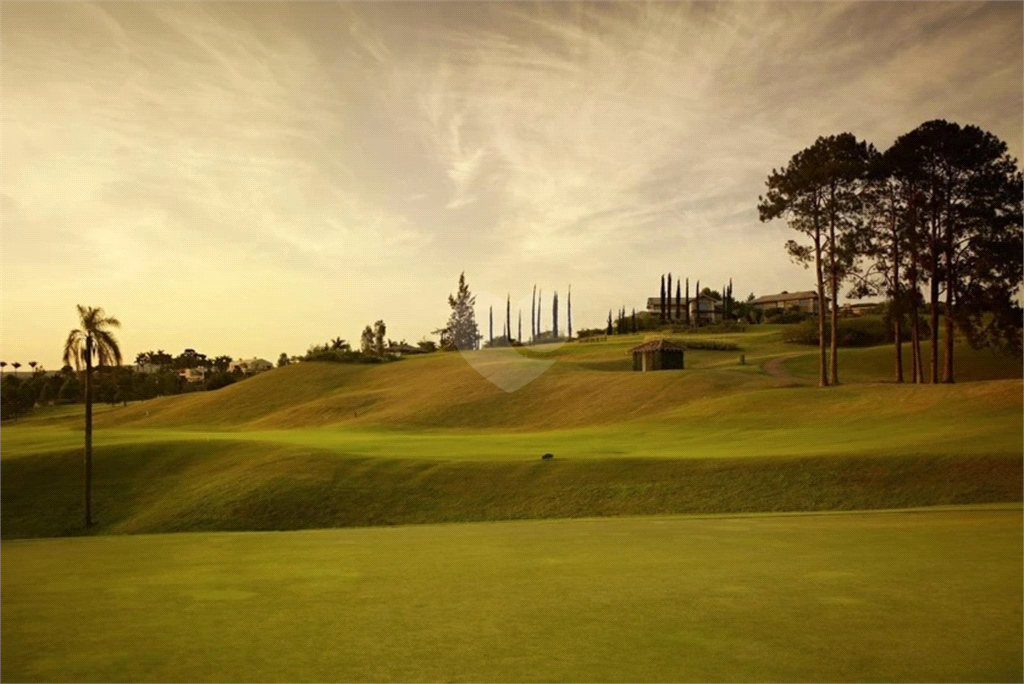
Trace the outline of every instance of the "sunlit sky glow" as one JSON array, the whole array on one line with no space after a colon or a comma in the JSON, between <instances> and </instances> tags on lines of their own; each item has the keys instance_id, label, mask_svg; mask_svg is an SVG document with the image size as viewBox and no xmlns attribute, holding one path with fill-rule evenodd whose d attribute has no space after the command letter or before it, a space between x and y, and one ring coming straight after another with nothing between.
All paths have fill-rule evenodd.
<instances>
[{"instance_id":1,"label":"sunlit sky glow","mask_svg":"<svg viewBox=\"0 0 1024 684\"><path fill-rule=\"evenodd\" d=\"M149 348L274 359L337 335L356 342L362 326L383 317L391 338L417 341L447 320L446 298L464 269L473 290L528 303L534 282L548 295L572 284L575 328L602 326L609 308L643 306L667 270L716 288L732 276L738 296L811 288L812 274L789 261L782 247L790 232L783 223L760 224L755 207L768 173L818 136L850 131L884 149L900 134L933 117L976 124L1000 136L1021 159L1024 97L1024 6L1020 3L462 3L5 3L2 7L2 359L59 368L60 348L79 303L103 307L124 323L119 338L128 359Z\"/></svg>"}]
</instances>

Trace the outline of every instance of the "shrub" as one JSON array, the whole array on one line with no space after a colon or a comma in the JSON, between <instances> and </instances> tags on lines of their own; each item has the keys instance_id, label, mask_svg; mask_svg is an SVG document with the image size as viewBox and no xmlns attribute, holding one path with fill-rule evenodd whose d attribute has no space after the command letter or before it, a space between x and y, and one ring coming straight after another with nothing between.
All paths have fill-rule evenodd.
<instances>
[{"instance_id":1,"label":"shrub","mask_svg":"<svg viewBox=\"0 0 1024 684\"><path fill-rule=\"evenodd\" d=\"M684 342L685 349L702 350L725 351L736 351L740 348L734 343L717 340L688 340Z\"/></svg>"},{"instance_id":2,"label":"shrub","mask_svg":"<svg viewBox=\"0 0 1024 684\"><path fill-rule=\"evenodd\" d=\"M838 321L838 346L845 347L861 347L877 345L892 341L892 332L881 317L859 317L855 318L843 318ZM818 324L815 318L793 326L783 331L782 336L783 341L797 344L818 345ZM826 343L831 342L831 333L830 326L826 323L825 332Z\"/></svg>"},{"instance_id":3,"label":"shrub","mask_svg":"<svg viewBox=\"0 0 1024 684\"><path fill-rule=\"evenodd\" d=\"M796 324L801 323L811 318L815 318L810 314L797 310L783 311L780 309L773 309L765 313L763 321L769 324Z\"/></svg>"},{"instance_id":4,"label":"shrub","mask_svg":"<svg viewBox=\"0 0 1024 684\"><path fill-rule=\"evenodd\" d=\"M591 337L595 337L599 336L602 337L606 336L607 328L597 328L593 329L584 329L576 331L576 337L579 339L585 339Z\"/></svg>"},{"instance_id":5,"label":"shrub","mask_svg":"<svg viewBox=\"0 0 1024 684\"><path fill-rule=\"evenodd\" d=\"M722 323L697 327L675 326L672 328L673 332L715 334L744 332L746 329L746 325L735 321L726 321Z\"/></svg>"},{"instance_id":6,"label":"shrub","mask_svg":"<svg viewBox=\"0 0 1024 684\"><path fill-rule=\"evenodd\" d=\"M380 356L352 350L337 350L318 348L313 348L301 359L305 361L340 363L355 363L374 364L399 360L399 356L387 354Z\"/></svg>"}]
</instances>

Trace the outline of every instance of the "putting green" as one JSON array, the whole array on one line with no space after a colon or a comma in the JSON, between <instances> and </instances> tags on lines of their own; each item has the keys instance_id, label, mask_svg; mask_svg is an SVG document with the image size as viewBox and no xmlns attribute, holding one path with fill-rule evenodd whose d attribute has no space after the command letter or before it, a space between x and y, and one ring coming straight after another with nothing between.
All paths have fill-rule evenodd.
<instances>
[{"instance_id":1,"label":"putting green","mask_svg":"<svg viewBox=\"0 0 1024 684\"><path fill-rule=\"evenodd\" d=\"M7 541L2 542L2 676L5 681L1016 681L1022 680L1022 510L1017 505L894 512L770 516L621 518L423 526L269 533L225 533Z\"/></svg>"}]
</instances>

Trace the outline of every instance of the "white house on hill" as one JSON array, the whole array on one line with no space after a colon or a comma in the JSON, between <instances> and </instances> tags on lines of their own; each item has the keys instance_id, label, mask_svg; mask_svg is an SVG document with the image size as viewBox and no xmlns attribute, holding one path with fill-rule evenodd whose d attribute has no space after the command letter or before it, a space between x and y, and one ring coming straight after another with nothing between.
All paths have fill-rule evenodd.
<instances>
[{"instance_id":1,"label":"white house on hill","mask_svg":"<svg viewBox=\"0 0 1024 684\"><path fill-rule=\"evenodd\" d=\"M229 367L229 371L233 372L239 370L247 374L253 374L273 369L274 365L271 362L264 359L254 357L250 359L240 359L232 362Z\"/></svg>"},{"instance_id":2,"label":"white house on hill","mask_svg":"<svg viewBox=\"0 0 1024 684\"><path fill-rule=\"evenodd\" d=\"M722 306L718 301L706 294L699 297L690 298L689 307L690 320L694 322L698 320L702 323L718 323L722 318ZM683 309L686 305L685 298L678 307L676 297L666 299L667 318L672 321L686 321L686 315ZM647 313L654 317L661 317L661 297L650 297L647 301Z\"/></svg>"},{"instance_id":3,"label":"white house on hill","mask_svg":"<svg viewBox=\"0 0 1024 684\"><path fill-rule=\"evenodd\" d=\"M749 303L754 307L763 311L776 308L785 309L798 308L801 312L814 314L818 313L818 303L816 290L789 293L784 291L781 293L759 297Z\"/></svg>"}]
</instances>

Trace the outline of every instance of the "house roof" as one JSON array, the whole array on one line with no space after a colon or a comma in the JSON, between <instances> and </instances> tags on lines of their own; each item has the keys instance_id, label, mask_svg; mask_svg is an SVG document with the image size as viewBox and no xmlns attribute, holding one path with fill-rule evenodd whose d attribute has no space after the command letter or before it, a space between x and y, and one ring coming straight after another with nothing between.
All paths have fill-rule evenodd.
<instances>
[{"instance_id":1,"label":"house roof","mask_svg":"<svg viewBox=\"0 0 1024 684\"><path fill-rule=\"evenodd\" d=\"M660 308L661 297L649 297L647 301L647 305L649 309L653 307ZM709 295L702 294L699 298L700 300L719 302ZM674 294L670 297L666 296L666 302L671 302L672 306L674 307L676 303L676 298ZM690 303L699 299L695 296L689 298ZM680 301L685 304L686 298L684 296Z\"/></svg>"},{"instance_id":2,"label":"house roof","mask_svg":"<svg viewBox=\"0 0 1024 684\"><path fill-rule=\"evenodd\" d=\"M816 298L817 292L813 290L809 291L804 291L789 293L787 292L759 297L752 301L751 304L757 304L766 303L809 299Z\"/></svg>"},{"instance_id":3,"label":"house roof","mask_svg":"<svg viewBox=\"0 0 1024 684\"><path fill-rule=\"evenodd\" d=\"M388 347L388 352L415 353L424 353L424 351L418 347L407 344L393 344Z\"/></svg>"},{"instance_id":4,"label":"house roof","mask_svg":"<svg viewBox=\"0 0 1024 684\"><path fill-rule=\"evenodd\" d=\"M629 350L628 353L639 353L651 351L665 350L670 351L684 351L686 347L664 339L655 339L643 343Z\"/></svg>"}]
</instances>

